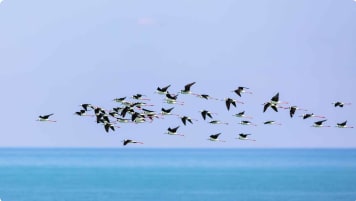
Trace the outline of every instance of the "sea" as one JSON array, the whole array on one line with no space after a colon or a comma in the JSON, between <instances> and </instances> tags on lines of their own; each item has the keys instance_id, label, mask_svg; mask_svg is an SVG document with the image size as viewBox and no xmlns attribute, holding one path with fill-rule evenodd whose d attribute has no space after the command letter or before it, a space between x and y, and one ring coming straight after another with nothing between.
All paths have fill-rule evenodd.
<instances>
[{"instance_id":1,"label":"sea","mask_svg":"<svg viewBox=\"0 0 356 201\"><path fill-rule=\"evenodd\" d=\"M123 201L260 201L337 201L356 201L356 149L213 149L133 148L112 149L66 148L0 148L0 201Z\"/></svg>"}]
</instances>

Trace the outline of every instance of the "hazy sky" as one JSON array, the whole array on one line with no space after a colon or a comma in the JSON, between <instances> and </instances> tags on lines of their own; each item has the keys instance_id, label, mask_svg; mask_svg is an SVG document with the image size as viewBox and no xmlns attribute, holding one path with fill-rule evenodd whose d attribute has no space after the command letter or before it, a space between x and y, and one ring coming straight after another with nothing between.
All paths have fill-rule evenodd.
<instances>
[{"instance_id":1,"label":"hazy sky","mask_svg":"<svg viewBox=\"0 0 356 201\"><path fill-rule=\"evenodd\" d=\"M356 2L352 0L298 0L294 1L272 0L229 0L131 1L103 0L98 1L70 0L53 1L43 0L20 1L6 0L0 4L0 70L1 103L2 108L0 142L0 147L122 147L121 140L128 138L143 141L145 145L133 145L129 147L356 147L356 129L335 129L335 123L347 120L350 126L355 126L356 95L354 87L356 83ZM81 103L90 103L108 109L118 105L111 99L141 93L147 95L155 106L146 108L159 111L162 107L171 107L162 101L164 97L154 93L156 87L171 84L171 92L178 92L184 85L193 81L197 83L191 88L194 93L205 93L218 98L232 97L246 103L228 111L223 101L203 100L191 95L180 95L178 100L185 101L185 106L175 105L174 113L186 115L199 120L192 125L183 126L179 118L173 116L143 124L120 124L121 128L107 134L102 125L95 124L94 118L73 116ZM282 100L306 109L310 112L326 116L332 128L311 128L315 119L303 120L297 116L305 113L299 110L291 120L287 110L262 112L262 103L267 102L278 91ZM229 125L211 125L201 119L199 112L202 108L217 113L213 118L229 123ZM251 121L259 125L255 127L237 124L241 120L231 115L244 110L253 117ZM245 94L240 98L232 92L237 86L247 86L254 94ZM185 137L164 135L166 128L178 126ZM58 123L36 122L38 115L54 113L53 119ZM236 140L237 134L243 132L251 133L256 142ZM207 140L209 135L221 132L224 143L215 143ZM355 104L342 108L334 108L331 103L335 101L351 102ZM266 126L261 123L266 120L275 120L283 125Z\"/></svg>"}]
</instances>

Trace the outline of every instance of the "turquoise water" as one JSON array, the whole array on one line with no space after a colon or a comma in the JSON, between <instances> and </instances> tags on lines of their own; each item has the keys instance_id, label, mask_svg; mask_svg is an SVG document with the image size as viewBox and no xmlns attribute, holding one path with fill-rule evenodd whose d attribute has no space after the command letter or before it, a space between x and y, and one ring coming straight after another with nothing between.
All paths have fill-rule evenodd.
<instances>
[{"instance_id":1,"label":"turquoise water","mask_svg":"<svg viewBox=\"0 0 356 201\"><path fill-rule=\"evenodd\" d=\"M356 149L132 149L128 149L0 149L0 200L5 201L76 201L135 200L196 201L217 201L252 200L273 201L277 200L290 201L309 200L318 201L339 200L356 201Z\"/></svg>"}]
</instances>

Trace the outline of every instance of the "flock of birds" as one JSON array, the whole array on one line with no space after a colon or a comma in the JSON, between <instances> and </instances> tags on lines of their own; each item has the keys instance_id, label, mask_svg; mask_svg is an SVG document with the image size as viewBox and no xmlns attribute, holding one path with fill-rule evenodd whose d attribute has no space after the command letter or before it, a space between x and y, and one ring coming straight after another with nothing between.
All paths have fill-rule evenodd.
<instances>
[{"instance_id":1,"label":"flock of birds","mask_svg":"<svg viewBox=\"0 0 356 201\"><path fill-rule=\"evenodd\" d=\"M95 118L97 124L101 124L104 128L105 132L114 132L116 129L121 127L117 124L126 123L132 123L136 124L148 122L151 123L157 119L162 119L166 116L176 116L180 118L181 122L184 126L198 120L185 115L173 114L174 106L166 108L162 107L160 111L155 111L147 109L149 106L153 106L147 96L138 93L132 96L130 102L127 97L115 98L112 100L119 104L119 105L108 110L101 107L86 103L80 105L81 109L74 113L79 116L87 116ZM173 94L169 92L170 85L163 87L157 87L155 94L156 93L162 96L165 96L164 101L167 105L178 105L183 106L184 102L178 99L179 94L186 94L193 95L199 98L209 100L224 101L227 110L230 111L231 107L237 107L237 104L243 104L243 102L230 97L222 99L216 98L206 94L198 94L191 91L192 86L197 82L192 82L184 86L184 88L177 93ZM304 111L308 110L294 106L286 106L289 102L283 102L279 100L279 93L277 93L269 100L263 104L262 113L266 112L270 107L274 112L278 112L279 109L288 109L289 111L290 118L293 118L297 110ZM312 118L316 118L323 119L314 122L312 127L332 127L323 123L327 121L324 116L316 115L313 113L306 113L298 117L305 119ZM214 120L214 115L217 114L207 110L201 110L200 113L203 120L205 121L209 118L208 124L230 124L227 122L223 122L218 120ZM258 126L251 122L252 117L245 115L245 111L242 111L233 115L234 116L242 119L238 124L245 125ZM232 91L240 98L243 94L252 94L249 88L241 86ZM172 135L184 136L184 134L178 132L180 125L173 127L168 127L165 134ZM49 118L53 115L53 113L46 115L40 115L37 120L44 122L57 122ZM244 140L257 141L250 138L251 133L239 133L237 139ZM215 142L226 142L223 140L219 139L220 133L210 134L208 139ZM346 121L342 122L336 123L335 127L340 128L353 128L352 126L348 126ZM142 142L131 139L125 139L122 141L124 146L130 143L144 144ZM352 104L338 101L331 104L335 107L344 107ZM275 121L265 121L264 124L269 124L282 125Z\"/></svg>"}]
</instances>

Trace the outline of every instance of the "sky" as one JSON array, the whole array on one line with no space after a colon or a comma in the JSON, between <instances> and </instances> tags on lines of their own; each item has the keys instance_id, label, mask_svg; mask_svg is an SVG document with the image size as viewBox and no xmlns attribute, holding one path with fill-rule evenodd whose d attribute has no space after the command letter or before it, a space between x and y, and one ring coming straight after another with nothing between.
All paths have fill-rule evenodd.
<instances>
[{"instance_id":1,"label":"sky","mask_svg":"<svg viewBox=\"0 0 356 201\"><path fill-rule=\"evenodd\" d=\"M333 126L347 119L349 126L356 126L355 112L356 108L355 78L356 72L356 2L352 0L302 0L294 1L272 0L231 0L215 1L211 0L149 1L134 0L130 1L104 0L99 1L69 0L54 1L38 0L27 1L5 0L0 3L0 81L2 113L1 117L0 147L123 147L121 141L126 138L144 142L142 146L134 144L127 147L181 148L356 148L356 129L340 129ZM146 109L158 111L163 107L175 107L174 113L186 115L198 120L184 127L178 117L172 116L142 124L120 124L115 132L106 133L102 125L96 123L94 118L74 116L74 112L80 110L80 104L88 103L108 109L119 106L113 99L125 96L129 97L137 93L146 94L153 106ZM224 101L203 100L191 95L180 94L178 99L186 103L182 106L163 103L164 96L154 93L157 87L170 86L171 93L175 93L191 82L197 82L192 88L193 93L205 93L220 99L229 97L245 102L227 111ZM326 116L328 128L316 128L310 127L317 118L304 120L297 116L307 112L297 111L294 117L290 119L288 110L280 109L278 113L270 109L263 113L263 104L279 91L281 100L290 102L285 106L296 105L316 114ZM230 123L228 125L211 125L201 118L199 111L204 109L216 113L214 119ZM245 126L238 124L241 120L232 115L244 110L258 126ZM239 86L249 87L252 94L244 94L240 98L231 91ZM165 135L167 127L180 126L179 131L185 137ZM236 140L238 133L250 133L255 142ZM52 118L56 123L36 121L38 116L53 113ZM206 139L214 133L222 133L219 137L227 142L212 142ZM330 103L340 101L354 103L343 108L336 108ZM262 125L265 120L276 120L283 125Z\"/></svg>"}]
</instances>

